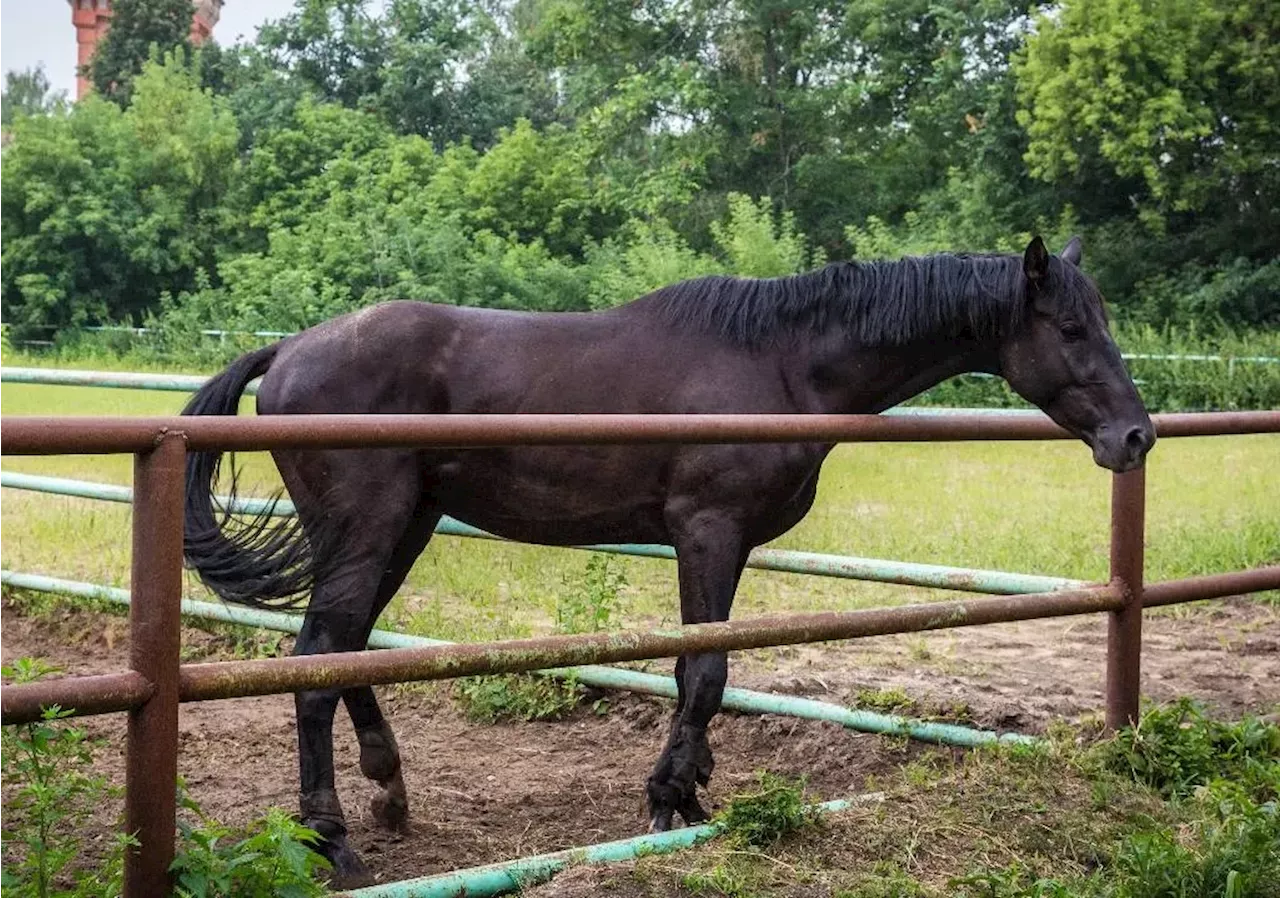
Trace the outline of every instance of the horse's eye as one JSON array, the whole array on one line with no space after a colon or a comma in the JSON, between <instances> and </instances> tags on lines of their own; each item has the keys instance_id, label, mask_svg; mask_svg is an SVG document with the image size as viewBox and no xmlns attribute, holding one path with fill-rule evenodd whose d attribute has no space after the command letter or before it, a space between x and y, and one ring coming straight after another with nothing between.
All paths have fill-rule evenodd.
<instances>
[{"instance_id":1,"label":"horse's eye","mask_svg":"<svg viewBox=\"0 0 1280 898\"><path fill-rule=\"evenodd\" d=\"M1068 322L1061 325L1060 330L1063 337L1066 341L1071 342L1082 340L1086 335L1085 329L1079 324L1075 322Z\"/></svg>"}]
</instances>

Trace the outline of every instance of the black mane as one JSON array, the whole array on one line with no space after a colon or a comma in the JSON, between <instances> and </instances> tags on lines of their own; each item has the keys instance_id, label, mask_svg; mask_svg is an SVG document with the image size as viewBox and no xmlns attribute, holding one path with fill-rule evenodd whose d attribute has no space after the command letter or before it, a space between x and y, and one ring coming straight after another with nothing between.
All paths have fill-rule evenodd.
<instances>
[{"instance_id":1,"label":"black mane","mask_svg":"<svg viewBox=\"0 0 1280 898\"><path fill-rule=\"evenodd\" d=\"M739 346L759 346L800 330L819 332L838 325L864 346L902 345L927 337L955 338L965 332L983 340L1019 326L1026 309L1026 283L1021 256L938 254L892 261L838 262L808 273L769 279L706 276L663 288L645 298L646 307L656 310L668 325L714 334ZM1073 266L1054 257L1050 261L1048 291L1087 321L1101 314L1100 298L1089 280Z\"/></svg>"}]
</instances>

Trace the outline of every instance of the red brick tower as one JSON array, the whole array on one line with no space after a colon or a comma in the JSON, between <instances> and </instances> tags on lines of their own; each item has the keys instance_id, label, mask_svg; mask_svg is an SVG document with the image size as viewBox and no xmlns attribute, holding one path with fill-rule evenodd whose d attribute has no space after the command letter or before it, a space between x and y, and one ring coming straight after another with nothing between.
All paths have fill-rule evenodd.
<instances>
[{"instance_id":1,"label":"red brick tower","mask_svg":"<svg viewBox=\"0 0 1280 898\"><path fill-rule=\"evenodd\" d=\"M86 95L91 89L91 82L80 73L91 60L98 42L107 32L112 11L111 0L68 0L72 10L72 21L76 29L78 53L77 62L77 100ZM211 36L214 27L219 19L224 0L193 0L194 11L190 33L191 43L197 47Z\"/></svg>"}]
</instances>

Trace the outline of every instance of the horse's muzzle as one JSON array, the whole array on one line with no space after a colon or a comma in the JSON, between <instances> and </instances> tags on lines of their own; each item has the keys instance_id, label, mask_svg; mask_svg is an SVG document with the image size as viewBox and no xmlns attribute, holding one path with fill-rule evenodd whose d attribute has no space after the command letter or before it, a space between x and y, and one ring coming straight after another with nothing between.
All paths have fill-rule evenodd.
<instances>
[{"instance_id":1,"label":"horse's muzzle","mask_svg":"<svg viewBox=\"0 0 1280 898\"><path fill-rule=\"evenodd\" d=\"M1090 442L1095 462L1100 466L1118 473L1123 473L1141 466L1156 440L1153 424L1148 420L1140 424L1116 428L1100 427Z\"/></svg>"}]
</instances>

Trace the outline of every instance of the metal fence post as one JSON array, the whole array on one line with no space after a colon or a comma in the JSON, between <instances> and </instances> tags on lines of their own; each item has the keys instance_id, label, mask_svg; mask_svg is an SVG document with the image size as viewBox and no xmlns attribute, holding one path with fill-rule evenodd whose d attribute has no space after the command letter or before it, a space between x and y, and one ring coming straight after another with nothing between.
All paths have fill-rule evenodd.
<instances>
[{"instance_id":1,"label":"metal fence post","mask_svg":"<svg viewBox=\"0 0 1280 898\"><path fill-rule=\"evenodd\" d=\"M1110 563L1111 582L1123 588L1126 600L1125 608L1109 614L1106 690L1106 725L1108 730L1115 730L1136 722L1139 710L1145 514L1145 468L1139 468L1126 473L1113 475L1112 487Z\"/></svg>"},{"instance_id":2,"label":"metal fence post","mask_svg":"<svg viewBox=\"0 0 1280 898\"><path fill-rule=\"evenodd\" d=\"M180 433L163 434L151 452L135 455L130 618L130 666L156 686L152 698L128 716L125 827L140 843L126 853L123 894L127 898L152 898L171 894L170 868L175 848L179 662L182 571L185 440Z\"/></svg>"}]
</instances>

